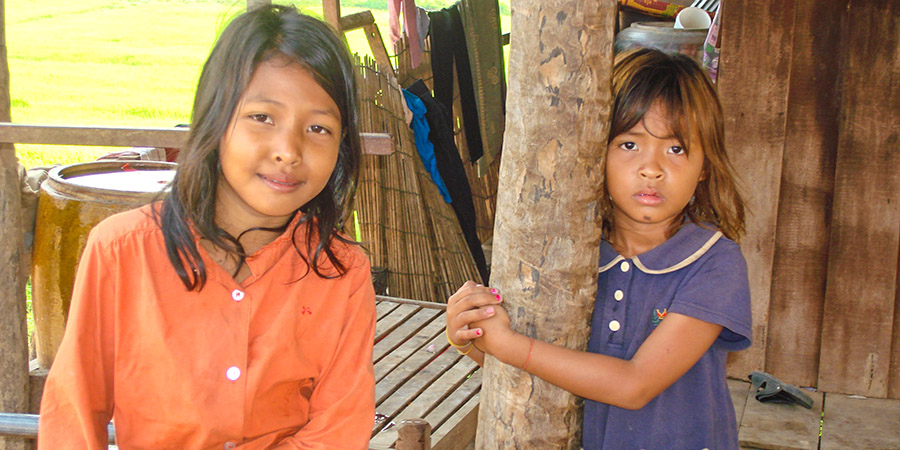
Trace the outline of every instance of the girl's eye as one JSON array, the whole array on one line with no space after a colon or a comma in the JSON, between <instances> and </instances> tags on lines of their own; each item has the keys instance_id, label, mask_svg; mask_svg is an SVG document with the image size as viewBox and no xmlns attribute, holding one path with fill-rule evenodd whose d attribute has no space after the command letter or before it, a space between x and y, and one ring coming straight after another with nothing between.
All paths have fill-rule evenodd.
<instances>
[{"instance_id":1,"label":"girl's eye","mask_svg":"<svg viewBox=\"0 0 900 450\"><path fill-rule=\"evenodd\" d=\"M331 132L329 129L320 125L313 125L308 128L308 131L318 134L330 134Z\"/></svg>"},{"instance_id":2,"label":"girl's eye","mask_svg":"<svg viewBox=\"0 0 900 450\"><path fill-rule=\"evenodd\" d=\"M669 152L670 153L677 155L681 155L686 154L686 150L683 147L679 146L674 146L670 147Z\"/></svg>"},{"instance_id":3,"label":"girl's eye","mask_svg":"<svg viewBox=\"0 0 900 450\"><path fill-rule=\"evenodd\" d=\"M620 143L620 147L626 150L633 150L637 148L637 146L634 142L628 141L621 144Z\"/></svg>"},{"instance_id":4,"label":"girl's eye","mask_svg":"<svg viewBox=\"0 0 900 450\"><path fill-rule=\"evenodd\" d=\"M265 114L253 114L249 116L249 117L254 120L259 122L272 124L274 122L273 121L269 115Z\"/></svg>"}]
</instances>

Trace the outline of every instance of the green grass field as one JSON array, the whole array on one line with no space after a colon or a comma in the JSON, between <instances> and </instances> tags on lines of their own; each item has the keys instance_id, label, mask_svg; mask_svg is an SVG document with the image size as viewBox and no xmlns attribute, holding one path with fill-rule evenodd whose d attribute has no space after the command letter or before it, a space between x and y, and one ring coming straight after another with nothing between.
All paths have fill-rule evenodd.
<instances>
[{"instance_id":1,"label":"green grass field","mask_svg":"<svg viewBox=\"0 0 900 450\"><path fill-rule=\"evenodd\" d=\"M79 0L20 0L6 3L6 35L8 51L13 122L29 124L166 127L189 122L193 93L201 67L216 37L227 21L245 7L246 1L202 0ZM110 148L50 146L17 144L17 156L26 167L87 161L114 150ZM371 8L384 36L388 35L385 0L343 0L342 11L344 15ZM362 54L369 54L363 32L350 32L346 35L352 51ZM277 1L296 5L306 13L322 17L321 0L296 0L291 2ZM454 0L418 0L417 5L427 9L436 9L453 4ZM508 0L501 2L502 24L508 30L509 18Z\"/></svg>"}]
</instances>

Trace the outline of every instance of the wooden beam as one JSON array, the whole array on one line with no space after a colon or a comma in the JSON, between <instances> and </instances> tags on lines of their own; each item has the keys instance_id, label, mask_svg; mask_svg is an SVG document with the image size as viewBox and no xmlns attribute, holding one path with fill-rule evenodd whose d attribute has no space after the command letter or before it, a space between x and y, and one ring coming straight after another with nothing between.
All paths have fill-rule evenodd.
<instances>
[{"instance_id":1,"label":"wooden beam","mask_svg":"<svg viewBox=\"0 0 900 450\"><path fill-rule=\"evenodd\" d=\"M345 16L340 17L340 26L342 31L346 33L346 32L361 28L367 25L375 24L374 17L370 10L365 10Z\"/></svg>"},{"instance_id":2,"label":"wooden beam","mask_svg":"<svg viewBox=\"0 0 900 450\"><path fill-rule=\"evenodd\" d=\"M5 123L0 123L0 143L16 143L60 145L113 146L140 147L184 148L189 135L189 128L144 128L32 125ZM361 133L364 154L387 155L393 153L393 140L390 134L382 133Z\"/></svg>"},{"instance_id":3,"label":"wooden beam","mask_svg":"<svg viewBox=\"0 0 900 450\"><path fill-rule=\"evenodd\" d=\"M512 28L514 35L510 50L510 79L503 153L499 179L491 284L501 290L513 329L540 340L584 351L587 346L595 293L601 234L600 218L595 214L603 174L598 169L606 147L611 101L612 48L616 6L614 2L583 2L576 0L513 0ZM517 448L530 449L578 448L581 423L577 397L522 371L487 356L476 440L477 449Z\"/></svg>"},{"instance_id":4,"label":"wooden beam","mask_svg":"<svg viewBox=\"0 0 900 450\"><path fill-rule=\"evenodd\" d=\"M24 243L24 230L21 203L20 184L17 159L12 144L0 144L0 243L0 297L0 372L0 411L11 413L24 413L28 411L30 390L29 381L27 328L26 321L25 273L22 262L25 256ZM9 73L5 35L5 0L0 0L0 121L9 121L11 116L10 109ZM27 448L24 441L0 437L0 449L9 450Z\"/></svg>"}]
</instances>

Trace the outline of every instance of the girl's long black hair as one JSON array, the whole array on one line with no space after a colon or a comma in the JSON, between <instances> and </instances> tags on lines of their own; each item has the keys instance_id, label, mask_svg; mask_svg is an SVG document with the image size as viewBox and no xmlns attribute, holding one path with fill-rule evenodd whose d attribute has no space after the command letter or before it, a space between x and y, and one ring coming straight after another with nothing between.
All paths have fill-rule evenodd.
<instances>
[{"instance_id":1,"label":"girl's long black hair","mask_svg":"<svg viewBox=\"0 0 900 450\"><path fill-rule=\"evenodd\" d=\"M296 250L318 276L331 278L343 275L347 269L332 248L333 241L354 242L337 233L349 215L356 186L361 156L361 144L358 127L355 69L345 44L327 24L299 13L292 6L268 5L240 14L222 32L203 68L194 100L190 137L178 157L178 168L169 194L163 202L156 219L163 233L167 255L180 279L188 290L201 290L206 283L207 271L198 251L194 233L239 258L238 270L246 255L237 237L231 236L215 223L216 194L221 175L219 144L226 131L233 113L256 68L263 62L276 57L285 57L307 69L337 105L341 115L342 135L337 162L329 181L320 194L298 210L304 213L301 223L293 231L306 226L306 249L297 248L297 239L291 236ZM323 269L320 258L324 253L334 270Z\"/></svg>"}]
</instances>

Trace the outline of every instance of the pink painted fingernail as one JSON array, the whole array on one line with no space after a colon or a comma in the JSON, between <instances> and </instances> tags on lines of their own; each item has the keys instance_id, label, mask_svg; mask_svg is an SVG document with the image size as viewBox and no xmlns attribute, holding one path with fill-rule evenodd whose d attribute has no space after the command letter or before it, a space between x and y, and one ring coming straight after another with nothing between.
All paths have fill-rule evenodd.
<instances>
[{"instance_id":1,"label":"pink painted fingernail","mask_svg":"<svg viewBox=\"0 0 900 450\"><path fill-rule=\"evenodd\" d=\"M476 329L476 334L477 336L481 336L482 333L480 329Z\"/></svg>"},{"instance_id":2,"label":"pink painted fingernail","mask_svg":"<svg viewBox=\"0 0 900 450\"><path fill-rule=\"evenodd\" d=\"M492 294L498 294L498 292L496 288L492 288L491 291Z\"/></svg>"},{"instance_id":3,"label":"pink painted fingernail","mask_svg":"<svg viewBox=\"0 0 900 450\"><path fill-rule=\"evenodd\" d=\"M493 307L488 307L486 310L487 313L490 314L494 314L495 311Z\"/></svg>"},{"instance_id":4,"label":"pink painted fingernail","mask_svg":"<svg viewBox=\"0 0 900 450\"><path fill-rule=\"evenodd\" d=\"M495 296L497 297L496 298L498 302L501 302L502 300L501 296L499 294Z\"/></svg>"}]
</instances>

